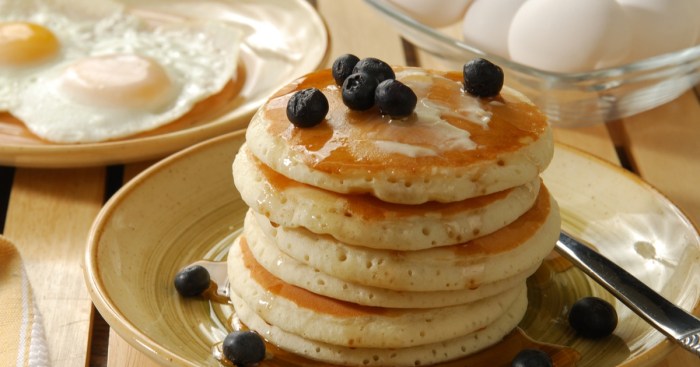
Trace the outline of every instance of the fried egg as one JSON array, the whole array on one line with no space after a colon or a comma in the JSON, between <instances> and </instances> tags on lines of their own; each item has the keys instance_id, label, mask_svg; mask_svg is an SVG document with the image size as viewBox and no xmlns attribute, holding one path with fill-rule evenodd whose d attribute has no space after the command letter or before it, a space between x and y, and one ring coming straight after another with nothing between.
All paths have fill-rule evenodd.
<instances>
[{"instance_id":1,"label":"fried egg","mask_svg":"<svg viewBox=\"0 0 700 367\"><path fill-rule=\"evenodd\" d=\"M94 2L83 0L74 2L71 10L52 0L2 0L0 4L0 111L7 111L14 102L19 92L36 75L68 59L79 58L87 54L87 48L90 43L90 29L103 18L111 14L121 11L122 7L114 3L98 1Z\"/></svg>"},{"instance_id":2,"label":"fried egg","mask_svg":"<svg viewBox=\"0 0 700 367\"><path fill-rule=\"evenodd\" d=\"M241 33L227 24L212 22L205 23L185 22L152 24L131 14L122 5L104 0L55 3L51 0L18 1L11 0L0 5L0 102L0 110L6 110L19 119L37 136L48 141L62 143L90 143L121 138L153 129L173 121L185 114L198 102L220 91L232 78L236 69Z\"/></svg>"},{"instance_id":3,"label":"fried egg","mask_svg":"<svg viewBox=\"0 0 700 367\"><path fill-rule=\"evenodd\" d=\"M60 60L62 52L61 44L68 40L60 40L57 34L41 23L46 23L51 21L38 15L44 12L34 13L30 10L34 8L30 2L9 1L0 3L0 111L7 111L14 102L19 91L28 78ZM55 26L63 22L64 18L59 16L51 22Z\"/></svg>"}]
</instances>

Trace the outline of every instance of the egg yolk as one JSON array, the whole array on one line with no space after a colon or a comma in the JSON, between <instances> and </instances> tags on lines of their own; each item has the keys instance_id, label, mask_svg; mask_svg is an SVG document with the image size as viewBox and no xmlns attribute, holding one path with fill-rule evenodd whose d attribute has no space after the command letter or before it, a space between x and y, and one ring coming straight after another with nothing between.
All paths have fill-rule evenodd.
<instances>
[{"instance_id":1,"label":"egg yolk","mask_svg":"<svg viewBox=\"0 0 700 367\"><path fill-rule=\"evenodd\" d=\"M10 66L14 67L21 66L46 60L57 54L60 46L58 40L52 32L41 25L23 22L0 22L0 66Z\"/></svg>"},{"instance_id":2,"label":"egg yolk","mask_svg":"<svg viewBox=\"0 0 700 367\"><path fill-rule=\"evenodd\" d=\"M153 111L159 109L172 100L174 93L174 85L162 66L152 59L136 55L109 55L86 58L76 61L65 69L60 79L60 88L68 97L77 102L88 105L113 108L124 108Z\"/></svg>"}]
</instances>

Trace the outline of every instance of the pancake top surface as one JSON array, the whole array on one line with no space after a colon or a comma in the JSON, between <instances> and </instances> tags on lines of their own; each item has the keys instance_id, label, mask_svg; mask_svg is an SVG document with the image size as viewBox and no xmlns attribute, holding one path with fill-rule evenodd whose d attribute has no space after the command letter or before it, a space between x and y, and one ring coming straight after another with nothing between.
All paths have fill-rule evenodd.
<instances>
[{"instance_id":1,"label":"pancake top surface","mask_svg":"<svg viewBox=\"0 0 700 367\"><path fill-rule=\"evenodd\" d=\"M506 87L494 98L477 98L462 91L461 73L426 70L417 68L395 67L396 78L414 91L418 99L414 113L404 119L395 119L381 114L376 106L366 111L350 110L342 101L342 88L336 84L329 70L320 71L301 78L280 90L263 105L252 119L246 134L247 144L253 155L272 169L294 180L340 193L368 193L383 201L404 204L417 204L429 201L450 202L483 195L522 185L533 180L549 163L553 154L552 132L544 115L523 95ZM318 88L329 101L329 111L324 120L314 127L298 128L287 119L286 110L288 102L296 91L312 87Z\"/></svg>"},{"instance_id":2,"label":"pancake top surface","mask_svg":"<svg viewBox=\"0 0 700 367\"><path fill-rule=\"evenodd\" d=\"M506 87L498 97L482 99L471 96L462 91L462 73L452 72L425 71L418 69L396 67L397 79L410 87L419 96L415 114L404 120L395 120L380 114L376 107L366 111L354 111L342 104L341 87L335 85L329 70L320 71L302 78L278 91L263 108L263 119L269 122L267 132L282 139L291 149L295 157L318 170L330 173L342 172L344 168L375 170L412 170L416 164L432 166L463 166L490 159L495 159L502 153L515 151L537 139L548 129L546 118L537 108ZM296 91L311 87L319 88L329 100L330 110L325 121L313 128L295 128L286 117L286 103Z\"/></svg>"}]
</instances>

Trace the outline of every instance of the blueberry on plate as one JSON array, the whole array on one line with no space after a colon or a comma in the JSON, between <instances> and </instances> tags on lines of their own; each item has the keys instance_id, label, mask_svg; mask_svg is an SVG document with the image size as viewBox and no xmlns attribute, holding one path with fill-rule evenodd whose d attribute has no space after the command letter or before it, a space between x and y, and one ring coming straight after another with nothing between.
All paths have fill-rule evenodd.
<instances>
[{"instance_id":1,"label":"blueberry on plate","mask_svg":"<svg viewBox=\"0 0 700 367\"><path fill-rule=\"evenodd\" d=\"M551 358L548 354L540 350L534 349L524 349L517 354L514 358L511 363L511 367L552 367L553 365Z\"/></svg>"},{"instance_id":2,"label":"blueberry on plate","mask_svg":"<svg viewBox=\"0 0 700 367\"><path fill-rule=\"evenodd\" d=\"M375 100L375 91L377 87L377 82L375 78L364 72L352 73L345 80L342 87L342 99L344 104L352 110L366 110L374 106Z\"/></svg>"},{"instance_id":3,"label":"blueberry on plate","mask_svg":"<svg viewBox=\"0 0 700 367\"><path fill-rule=\"evenodd\" d=\"M481 58L477 58L467 63L463 66L463 77L464 89L470 94L482 98L495 96L499 94L503 86L504 80L504 74L501 68L487 60Z\"/></svg>"},{"instance_id":4,"label":"blueberry on plate","mask_svg":"<svg viewBox=\"0 0 700 367\"><path fill-rule=\"evenodd\" d=\"M390 79L395 79L395 74L393 70L390 65L383 61L376 58L370 58L372 57L359 60L353 69L353 73L363 72L368 74L375 78L377 83L380 83L385 80Z\"/></svg>"},{"instance_id":5,"label":"blueberry on plate","mask_svg":"<svg viewBox=\"0 0 700 367\"><path fill-rule=\"evenodd\" d=\"M189 266L179 271L174 278L174 284L177 291L184 297L193 297L199 295L210 287L210 275L207 269L199 265L192 265L194 266Z\"/></svg>"},{"instance_id":6,"label":"blueberry on plate","mask_svg":"<svg viewBox=\"0 0 700 367\"><path fill-rule=\"evenodd\" d=\"M341 86L346 78L353 73L354 66L361 60L358 57L352 54L344 54L335 59L332 65L332 75L337 85Z\"/></svg>"},{"instance_id":7,"label":"blueberry on plate","mask_svg":"<svg viewBox=\"0 0 700 367\"><path fill-rule=\"evenodd\" d=\"M306 128L312 127L318 125L325 117L329 110L329 104L327 99L323 93L317 88L308 88L296 92L290 99L287 104L286 113L289 120L297 127Z\"/></svg>"},{"instance_id":8,"label":"blueberry on plate","mask_svg":"<svg viewBox=\"0 0 700 367\"><path fill-rule=\"evenodd\" d=\"M378 106L381 113L393 117L405 117L411 114L414 110L417 103L417 97L411 88L399 81L394 79L389 79L382 82L377 86L375 94L375 101Z\"/></svg>"},{"instance_id":9,"label":"blueberry on plate","mask_svg":"<svg viewBox=\"0 0 700 367\"><path fill-rule=\"evenodd\" d=\"M264 342L262 338L258 333L251 331L235 331L228 334L225 338L223 342L222 348L224 356L230 361L237 366L245 366L257 363L264 359L266 351Z\"/></svg>"},{"instance_id":10,"label":"blueberry on plate","mask_svg":"<svg viewBox=\"0 0 700 367\"><path fill-rule=\"evenodd\" d=\"M618 320L615 308L611 304L604 300L596 297L584 297L573 304L568 316L568 320L571 327L580 335L586 338L596 339L611 335L617 326Z\"/></svg>"}]
</instances>

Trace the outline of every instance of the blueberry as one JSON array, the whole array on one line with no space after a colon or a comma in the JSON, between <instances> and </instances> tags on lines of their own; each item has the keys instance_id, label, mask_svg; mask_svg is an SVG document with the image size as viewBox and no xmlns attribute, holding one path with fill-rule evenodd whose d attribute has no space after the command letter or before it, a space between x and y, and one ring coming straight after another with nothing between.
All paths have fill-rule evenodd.
<instances>
[{"instance_id":1,"label":"blueberry","mask_svg":"<svg viewBox=\"0 0 700 367\"><path fill-rule=\"evenodd\" d=\"M363 72L368 74L374 77L377 81L378 84L385 80L390 79L395 79L395 74L392 68L388 64L381 60L374 58L366 58L361 60L357 63L353 69L353 73Z\"/></svg>"},{"instance_id":2,"label":"blueberry","mask_svg":"<svg viewBox=\"0 0 700 367\"><path fill-rule=\"evenodd\" d=\"M502 69L498 66L485 59L478 58L466 63L463 67L464 88L468 93L478 97L492 97L498 95L503 86L504 80L504 75Z\"/></svg>"},{"instance_id":3,"label":"blueberry","mask_svg":"<svg viewBox=\"0 0 700 367\"><path fill-rule=\"evenodd\" d=\"M210 275L206 268L199 265L192 265L194 266L189 266L179 271L175 276L174 283L175 287L180 294L185 297L191 297L199 295L210 287Z\"/></svg>"},{"instance_id":4,"label":"blueberry","mask_svg":"<svg viewBox=\"0 0 700 367\"><path fill-rule=\"evenodd\" d=\"M352 54L345 54L340 56L336 59L332 65L332 74L335 81L337 85L342 85L344 81L349 75L353 73L353 69L360 59L356 56Z\"/></svg>"},{"instance_id":5,"label":"blueberry","mask_svg":"<svg viewBox=\"0 0 700 367\"><path fill-rule=\"evenodd\" d=\"M286 112L288 118L296 127L306 128L318 125L325 117L329 110L329 104L327 99L323 93L318 89L314 88L308 88L296 92L289 100L287 105Z\"/></svg>"},{"instance_id":6,"label":"blueberry","mask_svg":"<svg viewBox=\"0 0 700 367\"><path fill-rule=\"evenodd\" d=\"M235 331L228 334L224 340L222 347L224 356L230 361L237 366L243 366L255 364L263 360L266 352L264 342L260 335L252 331Z\"/></svg>"},{"instance_id":7,"label":"blueberry","mask_svg":"<svg viewBox=\"0 0 700 367\"><path fill-rule=\"evenodd\" d=\"M375 91L377 87L377 82L375 78L364 72L360 72L358 73L354 73L346 78L342 86L342 99L345 105L354 110L366 110L370 108L374 105Z\"/></svg>"},{"instance_id":8,"label":"blueberry","mask_svg":"<svg viewBox=\"0 0 700 367\"><path fill-rule=\"evenodd\" d=\"M389 79L380 83L377 87L375 93L375 100L379 108L381 113L394 117L404 117L410 115L413 111L417 102L417 97L413 90L401 82L394 79Z\"/></svg>"},{"instance_id":9,"label":"blueberry","mask_svg":"<svg viewBox=\"0 0 700 367\"><path fill-rule=\"evenodd\" d=\"M570 311L568 317L569 325L580 335L586 338L601 338L611 335L617 326L618 320L616 312L613 306L605 300L595 297L585 297L575 302Z\"/></svg>"},{"instance_id":10,"label":"blueberry","mask_svg":"<svg viewBox=\"0 0 700 367\"><path fill-rule=\"evenodd\" d=\"M553 365L551 358L548 354L540 350L534 349L524 349L517 354L514 358L511 363L511 367L552 367Z\"/></svg>"}]
</instances>

